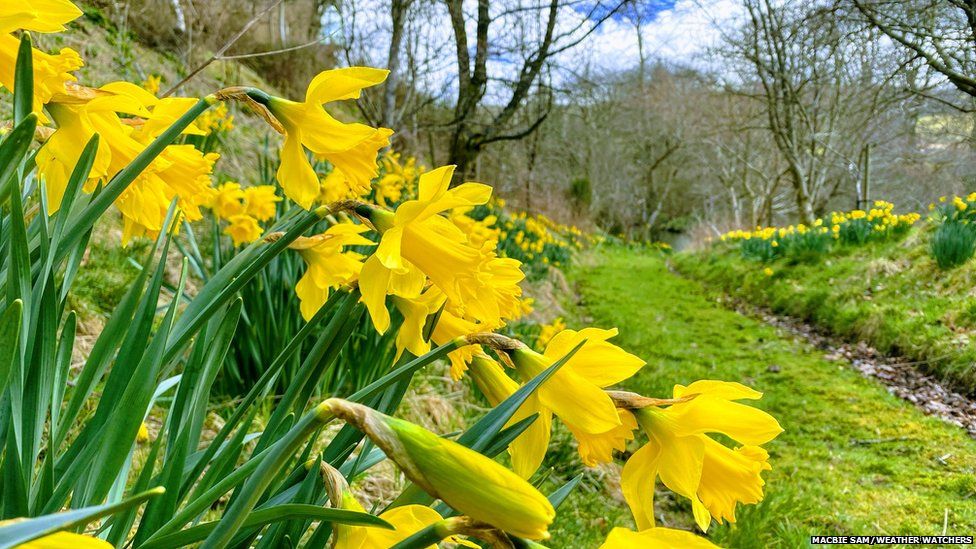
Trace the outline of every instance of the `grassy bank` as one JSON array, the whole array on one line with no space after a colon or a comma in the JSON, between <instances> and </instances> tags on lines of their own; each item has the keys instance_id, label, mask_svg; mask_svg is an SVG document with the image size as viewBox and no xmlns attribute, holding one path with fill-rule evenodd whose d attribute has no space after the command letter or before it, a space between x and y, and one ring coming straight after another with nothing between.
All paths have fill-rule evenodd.
<instances>
[{"instance_id":1,"label":"grassy bank","mask_svg":"<svg viewBox=\"0 0 976 549\"><path fill-rule=\"evenodd\" d=\"M616 343L648 360L648 366L628 383L628 388L653 396L669 395L672 385L704 378L742 381L766 393L759 405L775 415L787 431L769 446L774 469L767 475L768 496L760 506L740 509L738 526L712 527L709 534L716 542L729 547L797 547L805 544L810 534L917 534L942 532L945 519L948 533L964 533L976 530L976 476L976 444L959 429L926 416L842 364L827 360L816 349L778 333L774 328L721 307L698 283L672 275L659 254L607 248L590 254L569 274L580 302L572 307L578 326L585 319L595 325L622 329ZM594 547L611 526L629 524L629 515L623 502L612 502L612 511L602 507L615 491L615 470L595 472L589 491L578 492L562 509L554 535L554 547ZM684 502L657 498L662 524L690 528L689 510Z\"/></svg>"},{"instance_id":2,"label":"grassy bank","mask_svg":"<svg viewBox=\"0 0 976 549\"><path fill-rule=\"evenodd\" d=\"M930 231L915 228L905 239L893 242L873 243L858 247L838 247L825 254L799 262L780 260L768 263L773 275L764 273L765 264L743 259L735 244L721 244L700 252L679 254L674 257L674 265L684 274L753 304L767 306L775 311L804 319L847 339L866 342L886 353L906 356L921 363L919 367L965 392L976 392L976 348L969 343L976 332L976 275L972 262L950 271L940 270L928 253Z\"/></svg>"}]
</instances>

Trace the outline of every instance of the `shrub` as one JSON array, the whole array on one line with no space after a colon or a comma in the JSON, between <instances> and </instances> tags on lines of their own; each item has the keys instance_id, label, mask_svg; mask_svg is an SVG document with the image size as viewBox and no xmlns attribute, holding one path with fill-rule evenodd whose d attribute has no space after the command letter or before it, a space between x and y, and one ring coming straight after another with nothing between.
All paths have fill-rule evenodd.
<instances>
[{"instance_id":1,"label":"shrub","mask_svg":"<svg viewBox=\"0 0 976 549\"><path fill-rule=\"evenodd\" d=\"M931 245L931 252L940 268L947 269L961 265L970 259L976 250L976 232L973 225L959 221L947 220L940 225L933 234Z\"/></svg>"}]
</instances>

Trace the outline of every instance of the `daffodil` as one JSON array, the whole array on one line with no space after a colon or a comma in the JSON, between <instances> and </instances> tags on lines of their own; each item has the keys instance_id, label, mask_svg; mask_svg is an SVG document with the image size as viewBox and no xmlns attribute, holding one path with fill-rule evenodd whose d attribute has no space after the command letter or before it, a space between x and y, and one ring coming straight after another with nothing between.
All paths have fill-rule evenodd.
<instances>
[{"instance_id":1,"label":"daffodil","mask_svg":"<svg viewBox=\"0 0 976 549\"><path fill-rule=\"evenodd\" d=\"M564 321L561 317L556 317L552 322L541 326L539 334L536 339L536 347L540 349L544 349L551 339L558 333L566 329L567 327Z\"/></svg>"},{"instance_id":2,"label":"daffodil","mask_svg":"<svg viewBox=\"0 0 976 549\"><path fill-rule=\"evenodd\" d=\"M72 72L81 68L84 64L78 53L70 48L62 48L57 54L50 54L32 47L32 57L34 74L33 111L38 114L42 123L48 120L43 114L43 105L48 104L56 94L63 93L67 84L76 80ZM13 91L14 84L16 61L21 40L10 34L0 34L0 86Z\"/></svg>"},{"instance_id":3,"label":"daffodil","mask_svg":"<svg viewBox=\"0 0 976 549\"><path fill-rule=\"evenodd\" d=\"M274 217L276 213L276 203L282 201L281 197L277 196L275 187L272 185L260 185L248 187L244 191L245 213L253 217L259 221L266 221Z\"/></svg>"},{"instance_id":4,"label":"daffodil","mask_svg":"<svg viewBox=\"0 0 976 549\"><path fill-rule=\"evenodd\" d=\"M161 84L162 79L160 75L154 74L149 74L146 78L140 85L149 92L155 95L158 94Z\"/></svg>"},{"instance_id":5,"label":"daffodil","mask_svg":"<svg viewBox=\"0 0 976 549\"><path fill-rule=\"evenodd\" d=\"M239 214L230 217L228 226L223 230L224 234L230 236L235 246L238 246L252 242L261 237L263 230L256 219L246 214Z\"/></svg>"},{"instance_id":6,"label":"daffodil","mask_svg":"<svg viewBox=\"0 0 976 549\"><path fill-rule=\"evenodd\" d=\"M245 193L240 184L235 181L228 181L218 185L208 205L216 216L223 219L228 219L234 216L244 213L244 207Z\"/></svg>"},{"instance_id":7,"label":"daffodil","mask_svg":"<svg viewBox=\"0 0 976 549\"><path fill-rule=\"evenodd\" d=\"M638 532L628 529L617 527L612 530L599 549L631 549L635 548L652 549L717 549L717 547L705 538L698 536L690 532L662 527L649 528Z\"/></svg>"},{"instance_id":8,"label":"daffodil","mask_svg":"<svg viewBox=\"0 0 976 549\"><path fill-rule=\"evenodd\" d=\"M19 0L15 2L6 2L0 5L0 33L9 33L19 29L42 33L54 33L66 30L65 24L82 15L82 11L69 0Z\"/></svg>"},{"instance_id":9,"label":"daffodil","mask_svg":"<svg viewBox=\"0 0 976 549\"><path fill-rule=\"evenodd\" d=\"M150 435L147 424L144 422L140 424L136 440L140 443L148 442L150 439Z\"/></svg>"},{"instance_id":10,"label":"daffodil","mask_svg":"<svg viewBox=\"0 0 976 549\"><path fill-rule=\"evenodd\" d=\"M379 150L388 145L392 130L372 127L357 123L343 123L337 120L323 108L323 103L360 98L362 89L382 83L388 74L386 70L362 67L352 67L321 72L309 84L304 103L273 97L267 103L267 107L285 130L285 137L277 177L287 197L309 210L319 193L319 181L307 157L305 149L327 160L356 186L369 188L369 180L377 176L376 156Z\"/></svg>"},{"instance_id":11,"label":"daffodil","mask_svg":"<svg viewBox=\"0 0 976 549\"><path fill-rule=\"evenodd\" d=\"M5 2L0 5L0 85L10 90L14 90L14 75L20 40L9 33L19 29L42 33L53 33L65 30L65 24L79 17L83 13L72 3L65 0L18 0ZM42 121L47 121L42 112L43 105L49 102L54 95L63 91L66 83L74 81L75 77L69 73L82 67L83 63L77 52L69 48L63 48L58 54L49 54L32 47L32 56L34 76L34 88L33 111L39 114Z\"/></svg>"},{"instance_id":12,"label":"daffodil","mask_svg":"<svg viewBox=\"0 0 976 549\"><path fill-rule=\"evenodd\" d=\"M376 252L366 261L360 283L363 298L378 332L385 332L391 322L384 302L387 294L416 298L423 289L425 276L456 306L462 309L465 315L484 321L499 319L499 308L496 297L491 293L485 274L493 254L469 245L465 234L440 213L459 206L483 204L490 198L491 188L484 184L468 183L449 189L454 167L447 166L423 174L420 178L418 199L405 202L398 207L395 213L373 207L360 208L360 212L383 234Z\"/></svg>"},{"instance_id":13,"label":"daffodil","mask_svg":"<svg viewBox=\"0 0 976 549\"><path fill-rule=\"evenodd\" d=\"M332 226L320 235L306 238L301 237L294 241L289 247L298 251L309 267L298 282L295 289L301 303L300 308L304 319L309 320L325 302L331 289L352 282L359 277L362 266L362 254L350 251L342 251L345 246L373 246L373 242L361 235L369 229L361 224L341 223Z\"/></svg>"},{"instance_id":14,"label":"daffodil","mask_svg":"<svg viewBox=\"0 0 976 549\"><path fill-rule=\"evenodd\" d=\"M92 192L96 186L127 166L164 128L147 124L153 117L153 109L165 104L138 86L117 81L97 89L73 87L71 93L48 107L59 127L38 153L38 172L47 190L49 212L57 211L71 170L78 160L85 145L96 132L100 139L93 169L83 188L85 192ZM135 236L154 235L161 231L171 202L175 199L184 220L193 221L202 218L200 207L211 202L213 197L210 177L218 154L205 154L189 145L170 145L120 194L115 203L123 217L123 245ZM117 113L131 115L124 124Z\"/></svg>"},{"instance_id":15,"label":"daffodil","mask_svg":"<svg viewBox=\"0 0 976 549\"><path fill-rule=\"evenodd\" d=\"M548 527L555 515L552 505L537 489L517 475L483 455L414 424L382 414L364 406L339 399L329 399L323 404L331 413L363 430L384 453L397 464L408 478L432 496L441 500L460 513L514 535L531 539L544 539L548 537Z\"/></svg>"},{"instance_id":16,"label":"daffodil","mask_svg":"<svg viewBox=\"0 0 976 549\"><path fill-rule=\"evenodd\" d=\"M653 494L656 477L660 477L665 486L678 494L691 500L695 519L701 530L706 531L712 519L734 521L736 503L757 504L763 497L761 472L769 469L768 454L759 446L774 439L782 430L777 421L766 412L734 401L761 398L760 393L738 383L704 380L693 383L687 387L676 385L673 394L675 399L687 399L664 408L653 406L637 410L633 413L649 440L647 444L632 455L625 465L621 479L623 493L634 515L639 530L654 527ZM729 448L709 437L707 433L721 433L742 445L736 448Z\"/></svg>"},{"instance_id":17,"label":"daffodil","mask_svg":"<svg viewBox=\"0 0 976 549\"><path fill-rule=\"evenodd\" d=\"M520 418L539 413L536 423L510 446L514 470L523 477L529 478L542 463L549 445L551 416L554 412L569 428L578 442L578 448L582 461L589 466L610 462L613 450L624 450L637 426L632 414L618 408L602 388L626 379L643 366L642 360L607 342L617 331L588 328L581 331L565 330L554 336L543 354L522 347L511 352L513 362L520 377L527 382L566 355L579 343L586 340L582 347L519 408ZM498 379L505 373L476 359L478 372L472 362L472 373L479 388L486 384L485 379L492 379L495 386L508 384Z\"/></svg>"},{"instance_id":18,"label":"daffodil","mask_svg":"<svg viewBox=\"0 0 976 549\"><path fill-rule=\"evenodd\" d=\"M524 381L528 381L562 358L581 342L586 341L567 363L539 388L538 392L541 403L562 419L580 431L591 434L606 433L622 425L615 404L602 389L630 377L644 365L644 361L607 341L618 334L616 329L606 330L594 328L587 328L580 331L565 330L555 335L541 354L526 347L512 351L512 358L518 373Z\"/></svg>"},{"instance_id":19,"label":"daffodil","mask_svg":"<svg viewBox=\"0 0 976 549\"><path fill-rule=\"evenodd\" d=\"M386 549L393 546L428 526L442 520L442 516L432 508L420 505L407 505L391 509L380 514L379 517L393 526L394 530L336 523L333 549ZM343 491L341 509L362 512L367 512L350 491Z\"/></svg>"}]
</instances>

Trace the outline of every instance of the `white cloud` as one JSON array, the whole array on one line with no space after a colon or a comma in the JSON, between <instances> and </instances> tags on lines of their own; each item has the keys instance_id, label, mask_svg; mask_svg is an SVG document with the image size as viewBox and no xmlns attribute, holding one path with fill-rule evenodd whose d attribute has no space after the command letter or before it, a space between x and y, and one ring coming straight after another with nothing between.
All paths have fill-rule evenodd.
<instances>
[{"instance_id":1,"label":"white cloud","mask_svg":"<svg viewBox=\"0 0 976 549\"><path fill-rule=\"evenodd\" d=\"M708 49L718 45L723 33L732 30L743 13L741 3L736 0L678 0L673 8L659 12L655 19L643 25L641 31L644 40L645 54L649 59L659 59L683 65L709 66L705 54ZM639 61L637 31L634 25L626 21L612 20L605 23L580 50L594 67L613 71L635 67ZM581 52L575 51L570 54L578 56Z\"/></svg>"},{"instance_id":2,"label":"white cloud","mask_svg":"<svg viewBox=\"0 0 976 549\"><path fill-rule=\"evenodd\" d=\"M652 21L643 24L642 32L647 58L703 68L713 68L704 54L709 48L718 45L723 32L733 30L743 12L739 0L676 0L673 8L660 11ZM584 68L612 72L636 67L639 60L636 29L633 24L621 19L610 19L579 45L558 55L556 64L564 70L555 75L556 79L567 79ZM445 8L426 6L423 16L412 21L408 34L412 45L426 50L418 57L427 58L428 64L417 84L436 94L446 92L452 96L456 73L451 26ZM530 10L499 17L492 21L493 55L489 62L489 71L497 78L515 78L522 63L516 47L521 36L529 35L529 43L534 43L542 31L544 10ZM388 0L357 0L353 14L345 13L346 37L351 33L356 36L358 55L381 67L385 61L389 32ZM557 35L589 28L585 16L567 7L558 20ZM472 0L465 5L469 38L473 41L476 5ZM495 82L489 89L489 96L494 95Z\"/></svg>"}]
</instances>

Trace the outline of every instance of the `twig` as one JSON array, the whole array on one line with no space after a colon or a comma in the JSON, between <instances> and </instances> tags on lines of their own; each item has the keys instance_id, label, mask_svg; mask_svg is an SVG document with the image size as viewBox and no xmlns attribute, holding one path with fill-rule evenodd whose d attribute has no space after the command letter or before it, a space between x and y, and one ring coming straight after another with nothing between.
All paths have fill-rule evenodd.
<instances>
[{"instance_id":1,"label":"twig","mask_svg":"<svg viewBox=\"0 0 976 549\"><path fill-rule=\"evenodd\" d=\"M284 0L273 0L269 5L250 20L233 36L207 60L204 63L197 67L179 82L163 94L162 98L168 97L187 82L198 74L215 61L220 59L227 50L232 46L255 24L272 10L281 4Z\"/></svg>"},{"instance_id":2,"label":"twig","mask_svg":"<svg viewBox=\"0 0 976 549\"><path fill-rule=\"evenodd\" d=\"M302 49L322 43L325 38L323 37L319 37L314 40L304 44L268 51L251 53L220 56L216 59L221 61L228 60L233 60L275 55L285 53Z\"/></svg>"}]
</instances>

